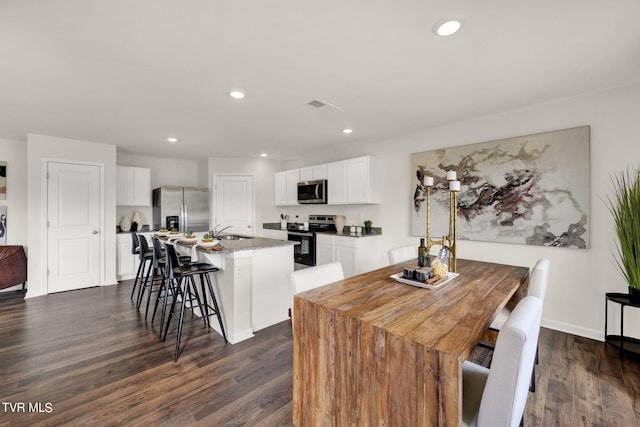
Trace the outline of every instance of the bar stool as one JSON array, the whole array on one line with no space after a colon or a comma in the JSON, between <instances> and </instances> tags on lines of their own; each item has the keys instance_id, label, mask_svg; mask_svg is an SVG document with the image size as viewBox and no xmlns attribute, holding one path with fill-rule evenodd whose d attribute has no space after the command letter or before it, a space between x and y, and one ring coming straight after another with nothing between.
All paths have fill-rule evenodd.
<instances>
[{"instance_id":1,"label":"bar stool","mask_svg":"<svg viewBox=\"0 0 640 427\"><path fill-rule=\"evenodd\" d=\"M143 275L143 263L141 262L138 267L132 290L130 299L133 299L137 286L142 283ZM132 238L132 247L131 251L132 255L140 255L140 245L139 241L138 236L135 232L131 231L130 233Z\"/></svg>"},{"instance_id":2,"label":"bar stool","mask_svg":"<svg viewBox=\"0 0 640 427\"><path fill-rule=\"evenodd\" d=\"M170 277L170 271L167 266L166 259L164 255L165 251L159 239L155 237L152 237L152 241L154 258L158 260L158 268L162 276L162 284L157 294L152 317L152 322L154 321L160 299L164 300L163 301L159 331L159 337L162 338L162 332L164 324L168 296L175 297L174 281ZM191 256L178 256L178 259L181 264L190 263Z\"/></svg>"},{"instance_id":3,"label":"bar stool","mask_svg":"<svg viewBox=\"0 0 640 427\"><path fill-rule=\"evenodd\" d=\"M145 292L149 289L149 294L147 298L147 310L145 316L145 320L148 313L148 304L154 283L155 276L154 257L154 253L150 250L145 236L140 234L138 237L140 253L139 252L140 262L140 268L144 273L140 280L140 285L138 289L136 308L140 308ZM151 278L151 282L149 284L149 278ZM146 272L144 272L145 266L146 268Z\"/></svg>"},{"instance_id":4,"label":"bar stool","mask_svg":"<svg viewBox=\"0 0 640 427\"><path fill-rule=\"evenodd\" d=\"M140 265L143 266L149 260L149 266L144 274L144 280L140 279L142 283L138 291L138 297L137 308L140 308L142 301L147 290L147 305L144 316L145 321L149 315L149 305L151 302L151 297L156 278L159 274L162 283L164 276L165 263L164 252L161 245L158 252L153 249L149 249L149 245L146 238L141 234L137 236L140 248L145 254L143 262L141 257ZM181 255L178 258L181 263L187 263L191 262L191 256L187 255ZM152 240L159 240L152 236ZM161 286L158 293L162 290ZM154 321L152 316L151 321ZM155 318L155 309L154 316Z\"/></svg>"},{"instance_id":5,"label":"bar stool","mask_svg":"<svg viewBox=\"0 0 640 427\"><path fill-rule=\"evenodd\" d=\"M178 317L178 326L174 359L178 361L182 329L184 322L185 309L188 301L193 314L195 309L199 310L202 319L206 326L210 326L209 316L216 315L226 344L228 342L216 297L208 274L220 270L213 265L206 263L194 263L186 265L180 265L175 249L172 245L166 243L166 268L170 280L175 282L173 299L163 337L165 341L172 317ZM196 275L200 277L202 300L200 298L194 277ZM179 316L176 310L176 302L181 299L181 306ZM208 296L214 306L209 305ZM194 306L194 296L197 302ZM205 289L205 280L207 285Z\"/></svg>"}]
</instances>

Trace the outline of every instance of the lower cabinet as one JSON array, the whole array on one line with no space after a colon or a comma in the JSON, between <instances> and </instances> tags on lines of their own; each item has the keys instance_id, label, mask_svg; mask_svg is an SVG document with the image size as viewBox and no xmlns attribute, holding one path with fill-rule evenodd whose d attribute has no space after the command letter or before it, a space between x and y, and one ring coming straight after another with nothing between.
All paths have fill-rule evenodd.
<instances>
[{"instance_id":1,"label":"lower cabinet","mask_svg":"<svg viewBox=\"0 0 640 427\"><path fill-rule=\"evenodd\" d=\"M345 277L351 277L381 267L380 260L381 236L356 237L333 235L325 235L317 232L316 237L316 261L318 265L339 261L342 265Z\"/></svg>"},{"instance_id":2,"label":"lower cabinet","mask_svg":"<svg viewBox=\"0 0 640 427\"><path fill-rule=\"evenodd\" d=\"M131 279L135 278L139 264L139 255L135 255L131 253L132 245L131 235L128 233L118 233L116 236L116 252L117 256L116 273L116 278L118 281ZM151 242L150 240L152 233L142 233L147 239L150 246Z\"/></svg>"}]
</instances>

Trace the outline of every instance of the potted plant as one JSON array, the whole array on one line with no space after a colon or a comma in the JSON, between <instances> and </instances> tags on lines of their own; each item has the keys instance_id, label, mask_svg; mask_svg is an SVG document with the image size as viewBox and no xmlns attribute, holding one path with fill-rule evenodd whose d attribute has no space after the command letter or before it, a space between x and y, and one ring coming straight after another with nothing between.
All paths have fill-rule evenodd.
<instances>
[{"instance_id":1,"label":"potted plant","mask_svg":"<svg viewBox=\"0 0 640 427\"><path fill-rule=\"evenodd\" d=\"M616 263L628 285L630 298L635 301L640 301L640 171L637 167L621 173L612 178L614 188L612 194L608 197L609 207L614 219L615 228L619 243Z\"/></svg>"},{"instance_id":2,"label":"potted plant","mask_svg":"<svg viewBox=\"0 0 640 427\"><path fill-rule=\"evenodd\" d=\"M365 234L371 234L371 230L372 222L371 220L365 220L364 223Z\"/></svg>"},{"instance_id":3,"label":"potted plant","mask_svg":"<svg viewBox=\"0 0 640 427\"><path fill-rule=\"evenodd\" d=\"M205 233L202 238L202 242L205 243L212 243L213 241L209 233Z\"/></svg>"}]
</instances>

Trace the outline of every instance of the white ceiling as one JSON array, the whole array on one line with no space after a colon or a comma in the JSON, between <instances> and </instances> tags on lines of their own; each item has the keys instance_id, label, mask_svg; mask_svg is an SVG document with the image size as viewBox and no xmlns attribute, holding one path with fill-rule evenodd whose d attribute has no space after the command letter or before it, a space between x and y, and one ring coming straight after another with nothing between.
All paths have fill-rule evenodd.
<instances>
[{"instance_id":1,"label":"white ceiling","mask_svg":"<svg viewBox=\"0 0 640 427\"><path fill-rule=\"evenodd\" d=\"M174 158L219 157L257 157L261 151L276 159L291 159L323 146L354 141L376 141L475 116L640 81L640 0L453 1L449 0L73 0L0 0L0 137L25 140L28 132L114 144L125 152ZM452 16L465 19L461 32L449 38L436 37L432 31L435 21ZM340 107L331 113L305 105L315 98ZM238 87L248 92L241 102L228 97L229 89ZM165 137L175 135L181 140L177 145L168 144ZM355 129L349 137L340 132L345 126Z\"/></svg>"}]
</instances>

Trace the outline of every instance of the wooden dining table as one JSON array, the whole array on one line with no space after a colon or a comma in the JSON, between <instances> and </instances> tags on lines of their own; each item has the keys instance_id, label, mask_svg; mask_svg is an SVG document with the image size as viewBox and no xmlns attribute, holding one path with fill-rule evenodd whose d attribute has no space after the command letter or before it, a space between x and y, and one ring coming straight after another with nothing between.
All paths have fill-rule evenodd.
<instances>
[{"instance_id":1,"label":"wooden dining table","mask_svg":"<svg viewBox=\"0 0 640 427\"><path fill-rule=\"evenodd\" d=\"M436 289L427 289L398 282L389 276L402 272L404 268L417 268L417 259L362 274L296 295L294 299L294 376L293 421L296 426L458 426L462 415L462 367L498 312L506 305L513 307L527 292L529 268L469 260L458 260L457 269L459 276Z\"/></svg>"}]
</instances>

